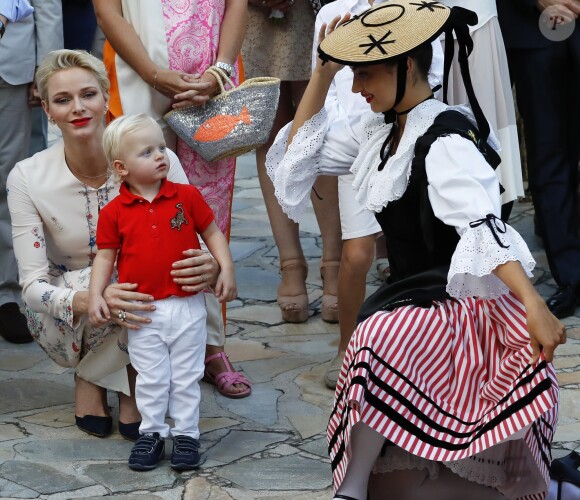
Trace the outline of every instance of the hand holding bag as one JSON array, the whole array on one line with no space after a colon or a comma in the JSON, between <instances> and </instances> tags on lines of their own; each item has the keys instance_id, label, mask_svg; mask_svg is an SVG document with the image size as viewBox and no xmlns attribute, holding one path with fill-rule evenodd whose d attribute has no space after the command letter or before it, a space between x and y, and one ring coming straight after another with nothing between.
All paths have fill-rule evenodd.
<instances>
[{"instance_id":1,"label":"hand holding bag","mask_svg":"<svg viewBox=\"0 0 580 500\"><path fill-rule=\"evenodd\" d=\"M208 162L241 155L265 144L269 136L277 109L280 91L280 82L279 78L265 77L253 78L245 81L236 87L224 71L212 65L207 71L216 77L221 92L203 105L173 110L164 115L164 119L179 137ZM230 90L225 90L224 81L230 86Z\"/></svg>"}]
</instances>

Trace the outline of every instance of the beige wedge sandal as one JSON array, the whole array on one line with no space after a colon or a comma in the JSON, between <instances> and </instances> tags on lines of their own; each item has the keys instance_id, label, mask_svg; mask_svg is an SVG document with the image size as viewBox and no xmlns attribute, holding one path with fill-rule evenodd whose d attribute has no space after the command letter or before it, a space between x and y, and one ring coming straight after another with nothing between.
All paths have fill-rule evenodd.
<instances>
[{"instance_id":1,"label":"beige wedge sandal","mask_svg":"<svg viewBox=\"0 0 580 500\"><path fill-rule=\"evenodd\" d=\"M283 279L285 274L290 273L301 273L301 277L303 284L303 292L295 295L278 295L277 301L280 308L283 320L290 323L302 323L308 320L308 297L305 283L308 271L308 267L306 263L303 259L290 259L281 263L280 271Z\"/></svg>"}]
</instances>

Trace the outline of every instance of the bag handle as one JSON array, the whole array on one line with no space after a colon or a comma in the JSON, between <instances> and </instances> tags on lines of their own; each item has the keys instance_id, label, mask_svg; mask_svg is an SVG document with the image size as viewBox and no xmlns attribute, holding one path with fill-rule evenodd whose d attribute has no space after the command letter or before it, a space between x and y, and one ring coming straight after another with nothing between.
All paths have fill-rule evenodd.
<instances>
[{"instance_id":1,"label":"bag handle","mask_svg":"<svg viewBox=\"0 0 580 500\"><path fill-rule=\"evenodd\" d=\"M224 82L228 84L232 89L235 88L235 85L225 71L220 68L215 66L210 66L205 72L212 74L216 79L220 88L220 94L225 92Z\"/></svg>"}]
</instances>

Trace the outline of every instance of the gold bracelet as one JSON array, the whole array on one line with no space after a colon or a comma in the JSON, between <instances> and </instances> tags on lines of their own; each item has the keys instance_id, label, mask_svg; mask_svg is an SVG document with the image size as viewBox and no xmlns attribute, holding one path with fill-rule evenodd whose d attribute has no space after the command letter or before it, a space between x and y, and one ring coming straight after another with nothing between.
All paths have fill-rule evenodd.
<instances>
[{"instance_id":1,"label":"gold bracelet","mask_svg":"<svg viewBox=\"0 0 580 500\"><path fill-rule=\"evenodd\" d=\"M158 73L158 71L156 71L154 77L153 86L152 86L155 91L156 89L156 85Z\"/></svg>"}]
</instances>

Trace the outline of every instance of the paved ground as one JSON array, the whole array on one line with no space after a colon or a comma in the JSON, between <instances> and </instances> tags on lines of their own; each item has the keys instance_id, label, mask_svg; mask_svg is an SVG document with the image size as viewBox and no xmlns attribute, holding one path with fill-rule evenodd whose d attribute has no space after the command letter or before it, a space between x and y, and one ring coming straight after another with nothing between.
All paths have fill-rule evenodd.
<instances>
[{"instance_id":1,"label":"paved ground","mask_svg":"<svg viewBox=\"0 0 580 500\"><path fill-rule=\"evenodd\" d=\"M255 383L251 398L235 401L222 397L206 384L202 384L203 395L201 413L202 445L206 461L198 472L183 474L174 473L166 460L155 471L142 473L130 472L125 463L132 445L115 433L107 439L93 438L79 431L74 424L73 387L72 370L63 369L52 363L37 345L14 346L0 339L0 498L35 498L52 499L116 497L122 499L250 500L330 499L330 468L326 453L324 433L332 397L322 382L325 366L336 350L338 327L322 322L319 312L321 292L319 272L320 244L317 227L311 213L302 227L303 243L310 267L308 283L312 317L303 325L282 324L276 301L279 262L259 189L253 155L239 160L233 212L232 249L236 263L240 299L230 304L227 347L231 359ZM556 362L562 387L562 401L560 423L556 437L555 456L561 456L580 445L580 308L576 316L565 320L570 327L568 344L559 349ZM531 206L525 202L516 206L512 221L532 247L538 262L537 285L542 294L549 295L554 289L544 256L531 232ZM379 284L373 269L369 275L369 293ZM118 414L116 396L111 394L109 400L114 416Z\"/></svg>"}]
</instances>

